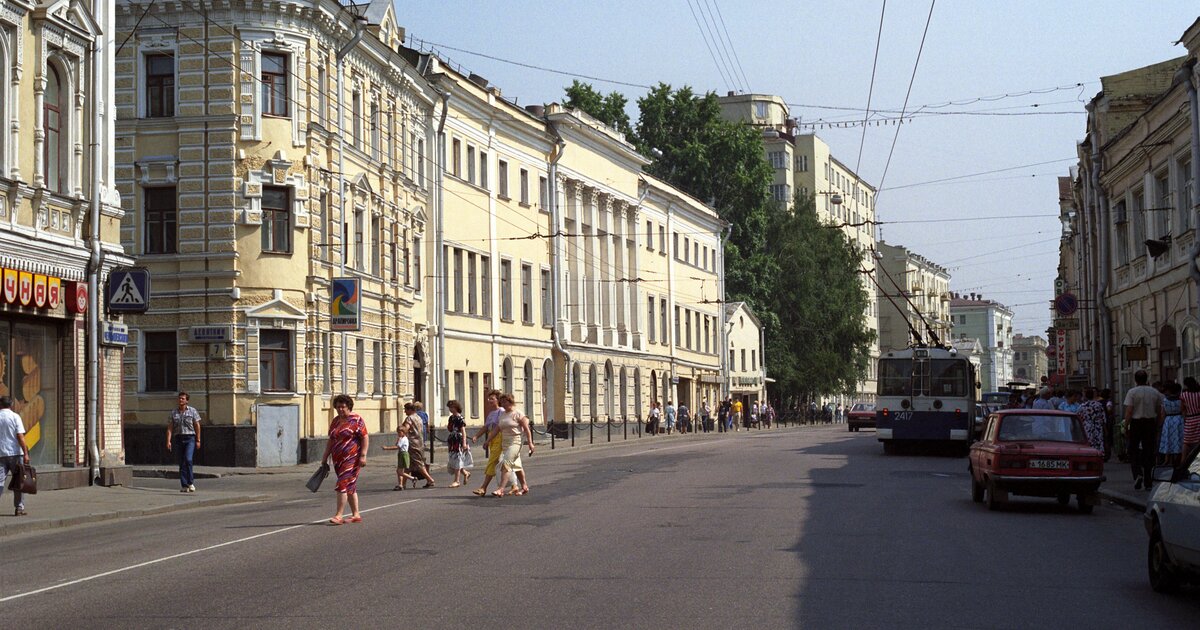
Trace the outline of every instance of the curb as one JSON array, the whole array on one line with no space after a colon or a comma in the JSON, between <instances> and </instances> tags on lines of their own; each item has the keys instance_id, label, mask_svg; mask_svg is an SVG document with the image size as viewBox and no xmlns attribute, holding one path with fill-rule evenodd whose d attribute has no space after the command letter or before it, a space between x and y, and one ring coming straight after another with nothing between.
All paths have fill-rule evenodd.
<instances>
[{"instance_id":1,"label":"curb","mask_svg":"<svg viewBox=\"0 0 1200 630\"><path fill-rule=\"evenodd\" d=\"M179 479L179 474L178 470L134 468L132 476L136 478L154 478ZM220 478L225 475L221 473L215 473L194 471L193 476L198 479L211 479Z\"/></svg>"},{"instance_id":2,"label":"curb","mask_svg":"<svg viewBox=\"0 0 1200 630\"><path fill-rule=\"evenodd\" d=\"M0 527L0 538L30 532L114 520L156 515L193 509L266 501L272 499L271 495L263 495L259 494L205 499L150 508L123 510L49 519L35 519L16 524Z\"/></svg>"},{"instance_id":3,"label":"curb","mask_svg":"<svg viewBox=\"0 0 1200 630\"><path fill-rule=\"evenodd\" d=\"M1105 497L1114 503L1140 512L1144 512L1147 504L1145 500L1133 497L1124 493L1112 491L1101 488L1097 493Z\"/></svg>"}]
</instances>

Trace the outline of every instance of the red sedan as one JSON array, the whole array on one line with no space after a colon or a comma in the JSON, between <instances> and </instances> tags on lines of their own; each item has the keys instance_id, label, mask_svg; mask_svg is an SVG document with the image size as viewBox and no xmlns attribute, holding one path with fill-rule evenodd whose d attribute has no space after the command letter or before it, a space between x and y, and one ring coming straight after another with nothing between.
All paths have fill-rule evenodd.
<instances>
[{"instance_id":1,"label":"red sedan","mask_svg":"<svg viewBox=\"0 0 1200 630\"><path fill-rule=\"evenodd\" d=\"M874 403L855 403L849 412L847 421L848 431L854 432L860 431L862 427L875 427L876 422L875 419L876 412Z\"/></svg>"},{"instance_id":2,"label":"red sedan","mask_svg":"<svg viewBox=\"0 0 1200 630\"><path fill-rule=\"evenodd\" d=\"M1103 474L1103 454L1089 445L1080 419L1074 413L1044 410L1011 409L998 411L989 415L981 437L970 449L969 464L972 486L972 497L975 502L987 501L988 508L994 510L1008 500L1008 494L1057 498L1060 504L1067 505L1072 495L1076 495L1079 511L1089 514L1097 502L1097 490L1105 478Z\"/></svg>"}]
</instances>

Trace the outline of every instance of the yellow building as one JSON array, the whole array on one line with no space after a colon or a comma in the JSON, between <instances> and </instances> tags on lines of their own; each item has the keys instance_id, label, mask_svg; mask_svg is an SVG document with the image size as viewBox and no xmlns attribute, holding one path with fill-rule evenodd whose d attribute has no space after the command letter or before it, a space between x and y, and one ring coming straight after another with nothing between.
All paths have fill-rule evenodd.
<instances>
[{"instance_id":1,"label":"yellow building","mask_svg":"<svg viewBox=\"0 0 1200 630\"><path fill-rule=\"evenodd\" d=\"M728 353L727 362L727 395L736 401L742 401L744 409L748 410L755 402L766 403L766 373L761 323L748 305L743 302L732 302L724 307L725 344Z\"/></svg>"},{"instance_id":2,"label":"yellow building","mask_svg":"<svg viewBox=\"0 0 1200 630\"><path fill-rule=\"evenodd\" d=\"M121 324L106 317L101 296L111 270L130 263L118 242L122 209L114 187L112 158L99 148L110 146L113 138L111 102L102 96L111 90L113 10L108 2L86 2L46 4L7 2L0 4L0 81L6 88L0 107L6 130L0 137L0 265L4 288L0 300L0 395L12 397L14 410L22 416L33 463L39 469L43 489L125 481L128 476L121 430L119 378L123 349ZM100 344L103 331L110 330L109 343Z\"/></svg>"},{"instance_id":3,"label":"yellow building","mask_svg":"<svg viewBox=\"0 0 1200 630\"><path fill-rule=\"evenodd\" d=\"M119 1L118 41L128 40L117 59L117 175L124 206L122 243L151 273L155 284L148 313L131 318L131 346L124 365L125 428L132 462L166 461L160 433L178 390L186 390L207 424L197 463L246 466L295 463L304 451L320 453L328 427L331 394L349 392L372 432L390 430L399 419L403 402L422 393L429 284L422 272L434 171L429 154L440 100L401 47L403 36L388 0L347 7L331 0L273 3L238 2L218 8L185 1L183 8L146 1ZM351 279L350 292L340 300L337 321L332 312L337 278Z\"/></svg>"},{"instance_id":4,"label":"yellow building","mask_svg":"<svg viewBox=\"0 0 1200 630\"><path fill-rule=\"evenodd\" d=\"M879 346L883 352L906 349L914 343L913 328L919 333L924 344L934 344L930 330L942 344L950 343L953 326L949 310L951 295L949 290L950 274L946 268L902 246L890 244L880 241L875 266L881 272L876 276L880 286L877 290L880 307L879 324Z\"/></svg>"}]
</instances>

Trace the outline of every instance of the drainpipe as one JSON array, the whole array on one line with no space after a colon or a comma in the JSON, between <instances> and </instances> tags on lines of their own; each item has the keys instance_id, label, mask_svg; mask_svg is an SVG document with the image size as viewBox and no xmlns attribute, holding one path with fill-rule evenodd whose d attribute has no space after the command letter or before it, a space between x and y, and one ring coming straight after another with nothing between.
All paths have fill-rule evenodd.
<instances>
[{"instance_id":1,"label":"drainpipe","mask_svg":"<svg viewBox=\"0 0 1200 630\"><path fill-rule=\"evenodd\" d=\"M719 353L721 374L722 378L721 385L721 400L723 401L730 396L728 354L728 324L725 320L726 303L724 254L726 244L732 232L731 224L722 229L721 246L719 253L720 260L719 291L719 319L721 327L721 345Z\"/></svg>"},{"instance_id":2,"label":"drainpipe","mask_svg":"<svg viewBox=\"0 0 1200 630\"><path fill-rule=\"evenodd\" d=\"M1094 100L1086 106L1092 120L1090 181L1094 207L1098 215L1099 262L1098 277L1099 281L1096 298L1100 309L1100 341L1103 377L1106 381L1104 385L1112 388L1116 382L1113 370L1113 349L1111 335L1111 314L1107 292L1111 273L1110 264L1110 222L1108 201L1100 185L1101 156L1100 151L1101 140L1098 129L1097 113Z\"/></svg>"},{"instance_id":3,"label":"drainpipe","mask_svg":"<svg viewBox=\"0 0 1200 630\"><path fill-rule=\"evenodd\" d=\"M346 198L344 160L345 120L344 61L346 56L355 48L362 38L367 22L365 16L354 16L354 32L350 40L336 52L338 104L338 181L341 231L343 235L347 234L346 225ZM341 335L341 388L344 393L348 386L347 373L348 347L347 333L343 331ZM347 239L343 238L339 269L339 276L346 277L346 261L349 251Z\"/></svg>"},{"instance_id":4,"label":"drainpipe","mask_svg":"<svg viewBox=\"0 0 1200 630\"><path fill-rule=\"evenodd\" d=\"M90 485L95 485L100 482L100 456L98 444L99 394L99 349L101 300L99 295L100 279L104 258L100 235L101 197L101 137L100 132L103 113L99 106L100 62L100 41L99 37L92 45L92 63L91 82L94 92L88 103L92 111L91 130L91 168L92 172L90 222L90 255L87 268L89 302L86 316L87 338L86 360L87 390L85 405L85 436Z\"/></svg>"},{"instance_id":5,"label":"drainpipe","mask_svg":"<svg viewBox=\"0 0 1200 630\"><path fill-rule=\"evenodd\" d=\"M1190 139L1192 190L1192 198L1184 201L1191 204L1189 212L1193 213L1193 222L1198 218L1194 214L1200 205L1200 102L1198 98L1195 74L1196 58L1192 58L1181 68L1176 72L1176 79L1186 83L1190 108ZM1197 260L1200 256L1200 239L1195 239L1189 251L1188 256L1189 263L1188 267L1189 275L1194 285L1200 288L1200 270L1197 266ZM1197 312L1200 316L1200 303Z\"/></svg>"},{"instance_id":6,"label":"drainpipe","mask_svg":"<svg viewBox=\"0 0 1200 630\"><path fill-rule=\"evenodd\" d=\"M448 90L443 90L441 94L442 108L436 132L437 144L435 199L435 249L433 253L434 283L441 283L446 273L444 255L444 174L446 166L446 141L444 129L448 114L448 103L451 95ZM434 293L434 318L436 322L436 348L433 354L435 361L433 369L438 385L433 394L433 410L441 409L443 405L444 392L448 392L448 375L445 368L445 308L448 297L439 285L433 285L439 287Z\"/></svg>"},{"instance_id":7,"label":"drainpipe","mask_svg":"<svg viewBox=\"0 0 1200 630\"><path fill-rule=\"evenodd\" d=\"M561 250L563 240L561 216L558 191L558 163L565 152L566 144L553 121L548 123L551 132L555 137L555 143L548 169L548 183L553 231L553 246L551 250L551 271L554 279L551 293L553 310L555 319L551 334L552 348L562 356L563 391L568 392L571 385L570 371L571 355L562 342L559 318L562 313L561 276L562 265ZM557 400L554 406L557 410Z\"/></svg>"}]
</instances>

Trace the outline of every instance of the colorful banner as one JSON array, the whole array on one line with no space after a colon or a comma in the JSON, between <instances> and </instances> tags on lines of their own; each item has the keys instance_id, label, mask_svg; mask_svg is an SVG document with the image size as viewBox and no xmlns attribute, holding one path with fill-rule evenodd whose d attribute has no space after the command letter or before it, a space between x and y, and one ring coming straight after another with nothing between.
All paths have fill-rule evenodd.
<instances>
[{"instance_id":1,"label":"colorful banner","mask_svg":"<svg viewBox=\"0 0 1200 630\"><path fill-rule=\"evenodd\" d=\"M33 273L21 271L18 275L18 297L19 303L23 306L28 306L32 303L33 295Z\"/></svg>"},{"instance_id":2,"label":"colorful banner","mask_svg":"<svg viewBox=\"0 0 1200 630\"><path fill-rule=\"evenodd\" d=\"M5 302L12 304L17 302L18 294L18 270L5 268L3 271L3 291Z\"/></svg>"},{"instance_id":3,"label":"colorful banner","mask_svg":"<svg viewBox=\"0 0 1200 630\"><path fill-rule=\"evenodd\" d=\"M334 278L331 285L331 323L330 330L335 331L361 331L361 284L359 278Z\"/></svg>"}]
</instances>

